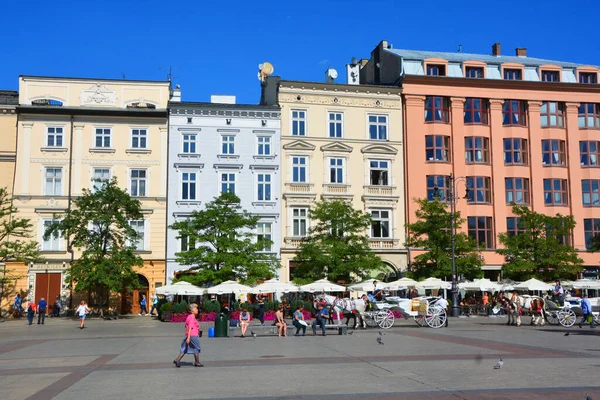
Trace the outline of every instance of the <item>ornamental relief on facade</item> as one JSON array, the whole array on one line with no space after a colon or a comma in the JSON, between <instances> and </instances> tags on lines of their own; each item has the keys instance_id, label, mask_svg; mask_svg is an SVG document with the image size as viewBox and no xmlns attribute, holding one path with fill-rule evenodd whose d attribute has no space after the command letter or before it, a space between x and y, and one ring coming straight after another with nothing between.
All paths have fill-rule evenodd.
<instances>
[{"instance_id":1,"label":"ornamental relief on facade","mask_svg":"<svg viewBox=\"0 0 600 400\"><path fill-rule=\"evenodd\" d=\"M289 94L281 94L279 98L280 103L316 104L327 105L352 106L354 107L377 108L387 108L391 109L396 108L400 108L400 101L391 101L376 99L364 99L329 96L299 95Z\"/></svg>"},{"instance_id":2,"label":"ornamental relief on facade","mask_svg":"<svg viewBox=\"0 0 600 400\"><path fill-rule=\"evenodd\" d=\"M80 95L80 99L81 105L104 105L115 106L117 102L116 92L98 83L87 89L82 90Z\"/></svg>"}]
</instances>

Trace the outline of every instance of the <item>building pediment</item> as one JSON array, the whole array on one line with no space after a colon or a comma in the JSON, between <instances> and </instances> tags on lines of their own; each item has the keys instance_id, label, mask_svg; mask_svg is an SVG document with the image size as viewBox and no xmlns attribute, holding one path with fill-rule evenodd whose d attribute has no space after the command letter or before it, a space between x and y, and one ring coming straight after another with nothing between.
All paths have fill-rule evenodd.
<instances>
[{"instance_id":1,"label":"building pediment","mask_svg":"<svg viewBox=\"0 0 600 400\"><path fill-rule=\"evenodd\" d=\"M117 102L117 96L115 91L99 83L97 83L89 88L81 91L80 98L81 105L86 106L116 106Z\"/></svg>"},{"instance_id":2,"label":"building pediment","mask_svg":"<svg viewBox=\"0 0 600 400\"><path fill-rule=\"evenodd\" d=\"M373 144L363 147L361 150L362 153L373 154L380 154L395 155L399 152L398 151L397 149L391 146L384 144Z\"/></svg>"},{"instance_id":3,"label":"building pediment","mask_svg":"<svg viewBox=\"0 0 600 400\"><path fill-rule=\"evenodd\" d=\"M314 151L316 147L312 144L302 140L297 140L283 146L284 150L301 150Z\"/></svg>"},{"instance_id":4,"label":"building pediment","mask_svg":"<svg viewBox=\"0 0 600 400\"><path fill-rule=\"evenodd\" d=\"M347 152L349 153L353 151L352 147L343 143L335 142L324 145L322 146L321 147L321 151L326 152Z\"/></svg>"}]
</instances>

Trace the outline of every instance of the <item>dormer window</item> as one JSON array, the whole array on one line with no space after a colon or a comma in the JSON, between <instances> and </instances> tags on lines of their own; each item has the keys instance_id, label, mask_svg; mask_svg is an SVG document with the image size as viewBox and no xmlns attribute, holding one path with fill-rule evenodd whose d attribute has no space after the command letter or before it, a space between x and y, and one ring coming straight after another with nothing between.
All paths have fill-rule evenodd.
<instances>
[{"instance_id":1,"label":"dormer window","mask_svg":"<svg viewBox=\"0 0 600 400\"><path fill-rule=\"evenodd\" d=\"M560 82L560 73L557 71L552 71L542 70L541 73L541 81L544 82Z\"/></svg>"},{"instance_id":2,"label":"dormer window","mask_svg":"<svg viewBox=\"0 0 600 400\"><path fill-rule=\"evenodd\" d=\"M579 83L590 84L596 84L597 82L597 73L580 72L579 75Z\"/></svg>"},{"instance_id":3,"label":"dormer window","mask_svg":"<svg viewBox=\"0 0 600 400\"><path fill-rule=\"evenodd\" d=\"M428 64L427 67L427 75L430 76L446 76L446 69L445 65L433 64Z\"/></svg>"},{"instance_id":4,"label":"dormer window","mask_svg":"<svg viewBox=\"0 0 600 400\"><path fill-rule=\"evenodd\" d=\"M63 103L57 100L51 99L38 99L32 101L31 104L35 106L59 106L57 107L63 106Z\"/></svg>"},{"instance_id":5,"label":"dormer window","mask_svg":"<svg viewBox=\"0 0 600 400\"><path fill-rule=\"evenodd\" d=\"M465 73L465 77L470 78L480 78L478 79L484 78L484 71L483 67L466 67Z\"/></svg>"},{"instance_id":6,"label":"dormer window","mask_svg":"<svg viewBox=\"0 0 600 400\"><path fill-rule=\"evenodd\" d=\"M504 69L504 80L522 80L522 70L520 69Z\"/></svg>"},{"instance_id":7,"label":"dormer window","mask_svg":"<svg viewBox=\"0 0 600 400\"><path fill-rule=\"evenodd\" d=\"M156 109L156 105L148 103L141 101L143 102L137 102L127 105L127 108L139 108L152 109Z\"/></svg>"}]
</instances>

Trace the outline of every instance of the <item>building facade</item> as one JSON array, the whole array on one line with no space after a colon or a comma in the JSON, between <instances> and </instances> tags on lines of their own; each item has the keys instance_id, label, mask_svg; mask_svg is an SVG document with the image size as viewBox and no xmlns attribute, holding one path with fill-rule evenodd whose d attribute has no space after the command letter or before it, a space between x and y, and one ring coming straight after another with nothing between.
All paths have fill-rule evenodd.
<instances>
[{"instance_id":1,"label":"building facade","mask_svg":"<svg viewBox=\"0 0 600 400\"><path fill-rule=\"evenodd\" d=\"M145 263L138 273L141 289L119 294L110 294L110 305L122 312L137 312L141 296L164 284L165 272L165 250L167 178L167 106L170 94L169 82L88 79L20 76L19 88L17 165L14 188L14 203L21 217L28 218L34 223L34 237L40 244L44 263L20 266L26 281L26 295L37 302L42 296L50 300L60 295L65 305L86 298L93 306L109 293L72 293L72 289L65 280L65 272L71 260L78 257L78 250L69 251L66 240L60 237L43 238L45 227L51 223L54 215L59 215L67 210L72 200L82 195L84 189L92 190L103 181L116 177L120 185L142 203L144 219L130 222L142 237L138 244L138 250Z\"/></svg>"},{"instance_id":2,"label":"building facade","mask_svg":"<svg viewBox=\"0 0 600 400\"><path fill-rule=\"evenodd\" d=\"M259 218L256 234L270 238L274 244L264 252L280 257L281 227L280 209L281 205L280 168L280 109L276 106L264 106L235 103L235 96L211 96L211 102L181 102L179 89L175 89L175 94L170 104L169 130L168 197L168 227L175 222L188 218L193 211L201 209L224 191L234 192L240 199L242 208ZM188 249L187 239L179 237L177 231L169 229L167 233L167 281L170 282L177 273L191 267L177 263L177 253Z\"/></svg>"},{"instance_id":3,"label":"building facade","mask_svg":"<svg viewBox=\"0 0 600 400\"><path fill-rule=\"evenodd\" d=\"M434 192L447 193L446 179L451 173L456 179L456 194L462 196L468 187L468 199L459 199L456 204L466 224L458 228L476 239L482 251L485 274L491 278L499 278L504 259L494 251L500 246L497 235L502 232L518 233L518 221L511 211L511 203L527 205L534 211L550 215L560 214L573 216L577 224L569 241L578 250L586 269L585 276L597 278L600 255L586 251L589 238L600 232L600 164L598 160L600 125L600 91L598 67L528 57L526 49L517 47L515 56L501 55L499 42L493 45L491 55L403 50L394 49L385 40L372 51L371 59L358 62L361 83L401 85L403 91L404 131L407 182L406 191L408 221L414 223L416 207L413 198L433 198Z\"/></svg>"},{"instance_id":4,"label":"building facade","mask_svg":"<svg viewBox=\"0 0 600 400\"><path fill-rule=\"evenodd\" d=\"M350 201L355 208L370 213L373 219L370 231L371 247L387 265L386 270L373 273L381 279L395 277L406 268L404 217L404 189L401 97L399 88L291 81L279 81L279 77L268 77L263 89L263 101L276 101L281 107L281 136L282 234L281 253L282 267L281 278L286 281L294 278L294 257L302 238L307 235L310 225L308 211L314 201L326 199L341 198Z\"/></svg>"}]
</instances>

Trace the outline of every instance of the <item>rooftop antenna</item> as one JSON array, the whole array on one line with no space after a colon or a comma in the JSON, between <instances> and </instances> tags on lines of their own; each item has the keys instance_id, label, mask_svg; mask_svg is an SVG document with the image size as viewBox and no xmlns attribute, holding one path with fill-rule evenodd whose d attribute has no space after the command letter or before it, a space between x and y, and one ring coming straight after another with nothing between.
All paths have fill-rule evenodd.
<instances>
[{"instance_id":1,"label":"rooftop antenna","mask_svg":"<svg viewBox=\"0 0 600 400\"><path fill-rule=\"evenodd\" d=\"M125 73L122 73L122 79L125 80L126 78L126 77Z\"/></svg>"},{"instance_id":2,"label":"rooftop antenna","mask_svg":"<svg viewBox=\"0 0 600 400\"><path fill-rule=\"evenodd\" d=\"M170 84L171 87L173 79L175 77L173 74L173 70L176 70L180 68L175 68L171 66L167 67L169 68L160 68L160 70L168 70L168 72L166 76Z\"/></svg>"},{"instance_id":3,"label":"rooftop antenna","mask_svg":"<svg viewBox=\"0 0 600 400\"><path fill-rule=\"evenodd\" d=\"M459 44L458 51L458 53L462 53L462 44Z\"/></svg>"}]
</instances>

